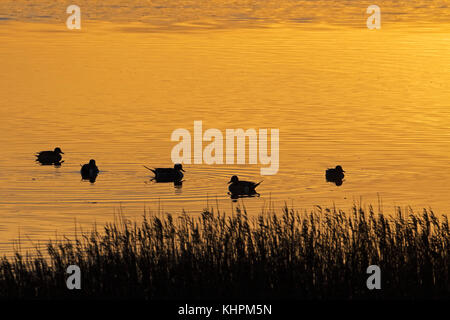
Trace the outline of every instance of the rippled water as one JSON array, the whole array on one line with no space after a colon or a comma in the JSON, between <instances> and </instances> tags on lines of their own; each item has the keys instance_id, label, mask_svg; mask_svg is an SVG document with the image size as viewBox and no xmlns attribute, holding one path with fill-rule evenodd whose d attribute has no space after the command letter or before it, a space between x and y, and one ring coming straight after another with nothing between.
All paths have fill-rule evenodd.
<instances>
[{"instance_id":1,"label":"rippled water","mask_svg":"<svg viewBox=\"0 0 450 320\"><path fill-rule=\"evenodd\" d=\"M379 0L375 1L357 0L208 0L113 0L103 1L81 0L72 1L62 0L45 0L41 1L15 0L1 0L0 5L0 19L27 21L35 21L53 23L64 23L67 17L65 12L68 5L75 4L81 8L83 18L92 21L127 22L143 22L147 26L160 27L166 30L183 30L195 28L211 29L216 28L227 28L246 25L256 25L285 22L289 22L301 24L321 23L359 27L367 19L366 8L371 5L377 4L382 10L382 22L387 25L408 22L413 24L422 23L434 24L439 23L448 23L450 19L450 0Z\"/></svg>"},{"instance_id":2,"label":"rippled water","mask_svg":"<svg viewBox=\"0 0 450 320\"><path fill-rule=\"evenodd\" d=\"M355 200L377 205L379 196L388 212L396 206L429 207L445 213L450 207L447 198L450 187L450 76L447 69L450 64L449 26L439 22L449 15L446 1L430 1L428 6L398 6L395 11L387 4L382 30L372 31L365 29L365 2L354 5L331 2L341 9L343 20L328 15L328 2L301 1L267 2L264 7L255 2L226 2L220 6L194 5L201 2L154 2L150 8L143 2L134 2L132 9L120 8L121 15L112 13L115 1L82 11L87 19L80 32L68 32L64 25L65 15L56 14L66 1L41 2L33 7L22 1L2 1L0 7L0 120L2 132L0 139L0 248L7 253L19 235L23 246L29 246L59 234L73 234L76 224L88 230L94 221L100 225L114 219L114 213L121 207L128 218L141 217L145 208L156 211L199 213L203 207L217 205L228 213L234 205L227 194L227 182L232 174L255 181L264 180L258 188L261 196L242 201L252 215L271 203L278 208L286 202L297 208L311 209L315 205L349 208ZM280 170L275 176L260 176L260 165L185 165L185 180L181 188L150 181L151 174L142 166L171 166L172 131L180 127L193 131L194 120L202 120L204 129L275 128L280 129ZM63 148L65 161L60 168L36 165L33 153L57 147ZM96 158L101 172L95 184L80 180L79 165ZM339 187L325 182L324 169L340 163L347 172L344 184Z\"/></svg>"}]
</instances>

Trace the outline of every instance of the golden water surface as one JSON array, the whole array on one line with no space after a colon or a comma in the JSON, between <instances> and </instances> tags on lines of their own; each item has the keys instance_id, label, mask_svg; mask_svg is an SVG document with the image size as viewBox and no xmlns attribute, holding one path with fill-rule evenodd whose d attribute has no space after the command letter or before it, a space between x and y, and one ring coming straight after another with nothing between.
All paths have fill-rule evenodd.
<instances>
[{"instance_id":1,"label":"golden water surface","mask_svg":"<svg viewBox=\"0 0 450 320\"><path fill-rule=\"evenodd\" d=\"M100 225L113 219L113 213L121 207L127 218L140 218L146 208L154 211L199 213L202 208L213 205L229 212L234 205L227 194L227 183L231 175L255 181L265 180L258 188L261 196L242 200L251 215L271 204L278 209L285 203L300 209L312 209L315 205L348 208L356 201L376 205L381 198L386 211L393 212L395 206L410 206L416 210L430 207L440 214L450 210L450 30L448 1L397 1L381 1L382 25L381 30L367 30L365 9L372 3L361 1L268 1L172 1L132 1L130 5L115 0L104 4L79 1L82 12L82 30L70 32L65 25L67 1L41 1L34 6L22 1L2 1L0 8L0 251L8 253L19 238L23 246L35 245L59 234L73 234L76 224L88 230L94 222ZM182 188L150 182L151 174L143 166L171 166L172 131L180 127L193 131L194 120L203 120L203 129L271 128L280 129L280 167L277 175L260 177L260 165L184 165L186 172ZM41 166L34 162L34 153L57 146L65 152L62 167ZM80 180L79 165L95 158L101 171L95 184ZM347 172L341 187L325 182L324 169L341 164Z\"/></svg>"}]
</instances>

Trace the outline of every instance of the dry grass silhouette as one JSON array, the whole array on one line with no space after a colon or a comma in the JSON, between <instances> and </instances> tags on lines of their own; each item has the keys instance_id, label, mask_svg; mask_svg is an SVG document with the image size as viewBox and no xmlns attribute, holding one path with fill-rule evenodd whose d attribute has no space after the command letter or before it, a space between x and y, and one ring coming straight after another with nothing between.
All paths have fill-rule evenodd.
<instances>
[{"instance_id":1,"label":"dry grass silhouette","mask_svg":"<svg viewBox=\"0 0 450 320\"><path fill-rule=\"evenodd\" d=\"M39 250L24 257L18 253L12 258L0 259L0 297L51 298L101 297L154 299L207 298L285 298L308 299L340 298L345 299L378 298L450 298L449 254L450 242L448 217L437 218L432 211L425 210L420 214L398 210L393 217L374 212L372 206L367 210L354 206L350 213L335 209L317 209L309 213L296 211L285 207L280 215L263 213L251 219L244 210L238 210L231 215L207 209L198 218L183 214L175 218L171 215L146 215L142 223L123 222L106 225L102 232L92 231L73 241L49 242L47 259ZM65 286L67 265L76 264L82 269L82 290L68 290ZM367 268L371 264L379 265L382 271L382 290L371 290L366 288Z\"/></svg>"}]
</instances>

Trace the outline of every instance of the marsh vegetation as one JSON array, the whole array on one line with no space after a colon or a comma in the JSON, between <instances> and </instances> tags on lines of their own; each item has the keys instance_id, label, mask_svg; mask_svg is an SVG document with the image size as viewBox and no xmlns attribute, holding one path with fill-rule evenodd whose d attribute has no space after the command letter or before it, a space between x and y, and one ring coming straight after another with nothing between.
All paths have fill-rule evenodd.
<instances>
[{"instance_id":1,"label":"marsh vegetation","mask_svg":"<svg viewBox=\"0 0 450 320\"><path fill-rule=\"evenodd\" d=\"M256 216L249 216L243 208L228 215L217 210L209 209L194 217L184 213L180 215L160 214L145 214L142 222L132 222L125 219L79 236L75 239L49 242L45 252L38 251L22 255L18 253L13 257L3 257L0 261L0 296L5 298L109 298L169 299L196 298L293 298L297 299L432 298L450 298L449 263L450 234L447 215L437 216L428 209L419 214L398 209L394 215L386 215L373 209L354 206L350 212L333 208L325 209L318 207L311 212L303 212L285 207L279 214L263 212ZM67 290L66 285L66 268L73 263L81 268L82 290ZM380 266L382 273L382 290L368 290L366 268L374 264Z\"/></svg>"}]
</instances>

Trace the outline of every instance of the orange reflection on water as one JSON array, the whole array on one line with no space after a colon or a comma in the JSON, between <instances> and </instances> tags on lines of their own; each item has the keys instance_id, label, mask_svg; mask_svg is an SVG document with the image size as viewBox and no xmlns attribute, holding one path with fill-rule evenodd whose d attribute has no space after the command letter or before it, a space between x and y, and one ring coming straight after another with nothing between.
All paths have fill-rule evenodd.
<instances>
[{"instance_id":1,"label":"orange reflection on water","mask_svg":"<svg viewBox=\"0 0 450 320\"><path fill-rule=\"evenodd\" d=\"M415 209L432 206L439 213L448 211L450 119L450 92L449 85L450 45L447 24L428 29L402 25L369 32L366 28L332 27L321 24L300 25L276 24L254 27L206 30L200 28L156 31L143 24L85 23L81 32L69 32L61 25L33 24L9 22L2 24L0 35L0 58L3 75L0 79L0 122L4 134L0 136L0 239L2 250L20 232L33 240L44 240L58 232L70 234L74 231L74 220L85 226L112 220L113 213L121 204L127 217L140 217L145 206L156 209L162 205L166 211L199 213L209 200L228 212L232 204L227 192L227 183L233 174L258 182L260 165L187 165L183 186L150 183L150 174L142 166L171 166L170 152L175 143L170 140L171 132L179 127L193 131L194 120L202 120L204 128L217 128L223 132L229 128L276 128L280 130L280 168L277 175L265 177L258 189L261 197L243 200L250 214L271 203L280 208L285 202L299 208L309 209L316 205L347 208L362 197L365 202L376 204L380 195L388 212L394 207L410 205ZM36 165L33 153L56 147L62 147L65 162L59 167ZM79 165L95 158L101 171L94 185L80 179ZM340 164L347 170L344 183L338 187L325 181L325 169Z\"/></svg>"}]
</instances>

